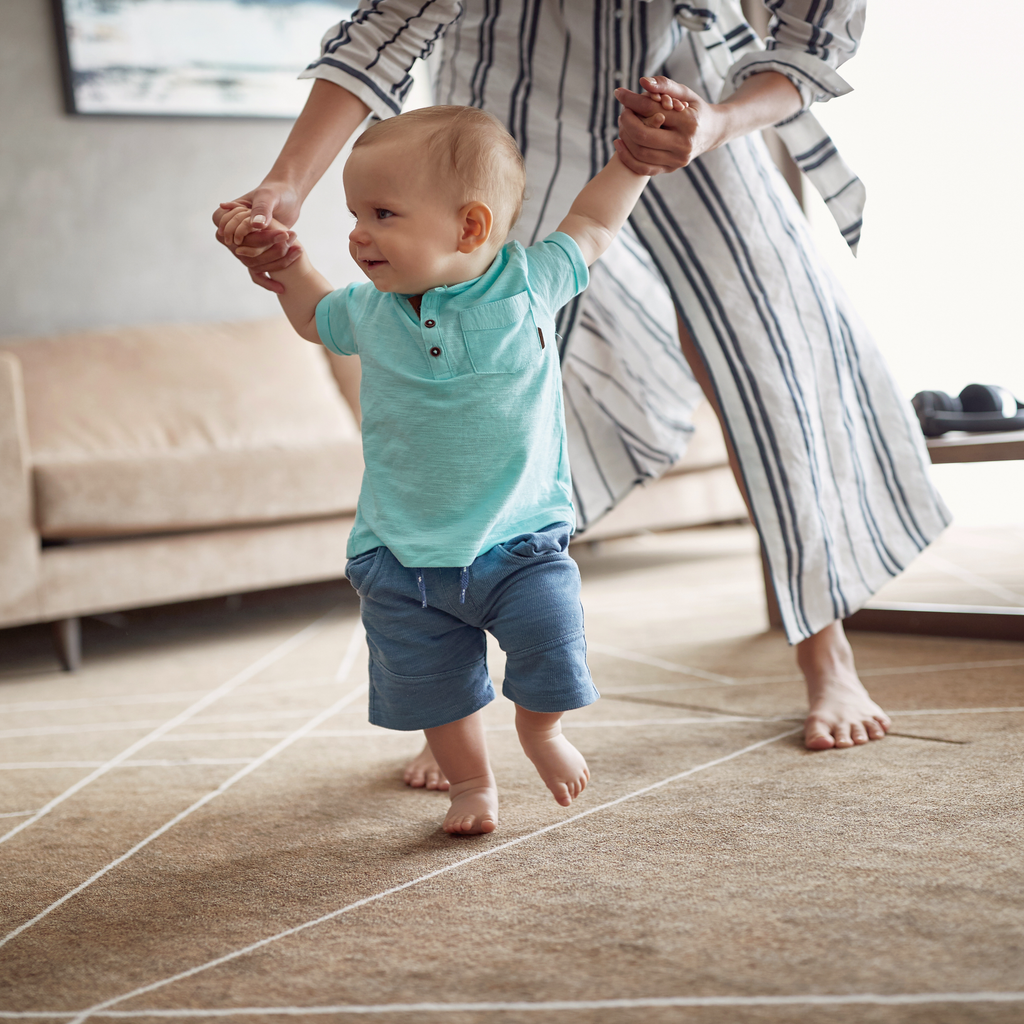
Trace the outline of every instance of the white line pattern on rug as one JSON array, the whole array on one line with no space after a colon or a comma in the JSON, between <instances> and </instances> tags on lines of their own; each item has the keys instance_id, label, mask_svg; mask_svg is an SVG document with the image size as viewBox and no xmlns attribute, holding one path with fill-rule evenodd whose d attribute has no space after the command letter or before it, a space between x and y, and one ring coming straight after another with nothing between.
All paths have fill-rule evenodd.
<instances>
[{"instance_id":1,"label":"white line pattern on rug","mask_svg":"<svg viewBox=\"0 0 1024 1024\"><path fill-rule=\"evenodd\" d=\"M407 1004L343 1004L322 1006L154 1009L90 1011L90 1016L119 1019L157 1018L226 1017L243 1015L286 1016L341 1014L375 1015L389 1013L520 1012L567 1012L585 1010L688 1007L827 1006L866 1005L897 1006L915 1005L1024 1002L1024 991L976 991L963 992L808 994L783 995L646 997L594 1000L570 1000L527 1002L500 1002L452 1003L430 1002ZM0 1011L0 1019L69 1019L75 1016L74 1012Z\"/></svg>"},{"instance_id":2,"label":"white line pattern on rug","mask_svg":"<svg viewBox=\"0 0 1024 1024\"><path fill-rule=\"evenodd\" d=\"M0 704L0 713L20 713L36 711L55 711L144 704L181 703L206 695L207 690L196 690L147 694L124 694L115 696L91 698L82 698ZM246 694L267 693L282 690L290 691L300 686L330 685L333 677L325 676L278 681L266 684L256 684L247 688Z\"/></svg>"},{"instance_id":3,"label":"white line pattern on rug","mask_svg":"<svg viewBox=\"0 0 1024 1024\"><path fill-rule=\"evenodd\" d=\"M700 718L692 717L679 718L582 721L563 721L563 729L582 729L616 727L765 722L778 722L803 720L803 712L789 715L771 716L747 716L724 714ZM159 743L272 739L280 739L290 735L283 731L254 731L250 732L204 733L188 733L161 737ZM1024 713L1024 707L1004 707L931 709L891 709L892 716L909 717L925 715L946 716L966 714ZM404 739L408 734L380 728L318 729L307 734L306 739L374 737L384 739ZM485 732L515 731L514 723L485 726ZM38 762L33 767L62 767L63 762ZM159 762L128 762L130 766L155 765ZM200 763L200 758L190 761L174 761L167 764ZM7 768L8 764L0 763L0 770ZM21 763L11 763L12 767L22 767Z\"/></svg>"},{"instance_id":4,"label":"white line pattern on rug","mask_svg":"<svg viewBox=\"0 0 1024 1024\"><path fill-rule=\"evenodd\" d=\"M55 735L76 735L80 733L86 733L110 731L128 731L136 729L152 728L161 724L163 720L145 720L143 721L84 723L43 726L4 730L0 730L0 739L28 738ZM190 719L190 724L197 725L257 721L268 719L294 719L306 717L315 713L313 709L268 709L255 712L241 712L218 715L198 716Z\"/></svg>"},{"instance_id":5,"label":"white line pattern on rug","mask_svg":"<svg viewBox=\"0 0 1024 1024\"><path fill-rule=\"evenodd\" d=\"M337 609L332 609L279 645L177 715L161 724L158 728L133 743L107 762L51 800L30 817L0 837L1 844L30 826L66 800L134 754L143 747L191 718L200 711L296 649L325 627L328 621L335 613Z\"/></svg>"},{"instance_id":6,"label":"white line pattern on rug","mask_svg":"<svg viewBox=\"0 0 1024 1024\"><path fill-rule=\"evenodd\" d=\"M598 644L588 644L588 650L630 662L648 665L679 674L690 675L726 686L740 686L790 682L804 682L804 677L798 674L740 677L724 676L620 648ZM858 669L858 676L873 677L946 671L959 671L1024 666L1024 658L965 662L883 667L871 669ZM706 687L701 684L662 684L642 691L681 689L701 689ZM638 692L634 690L602 690L602 694Z\"/></svg>"},{"instance_id":7,"label":"white line pattern on rug","mask_svg":"<svg viewBox=\"0 0 1024 1024\"><path fill-rule=\"evenodd\" d=\"M736 685L740 680L716 673L663 660L646 655L598 643L588 643L588 650L634 662L664 669L668 671L684 674L724 685Z\"/></svg>"},{"instance_id":8,"label":"white line pattern on rug","mask_svg":"<svg viewBox=\"0 0 1024 1024\"><path fill-rule=\"evenodd\" d=\"M215 789L209 792L157 829L126 852L109 863L33 917L0 939L0 947L2 947L129 858L197 810L225 792L236 783L270 760L324 721L341 710L367 691L369 684L364 682L326 709L317 714L298 729L237 772ZM339 685L345 681L360 649L363 632L361 624L357 623L336 674L336 680Z\"/></svg>"},{"instance_id":9,"label":"white line pattern on rug","mask_svg":"<svg viewBox=\"0 0 1024 1024\"><path fill-rule=\"evenodd\" d=\"M120 762L117 768L158 767L178 767L198 765L202 766L217 765L239 765L252 763L254 757L237 758L194 758L174 760L132 760ZM0 763L0 771L81 768L98 767L105 763L100 761L54 761L52 762L18 762Z\"/></svg>"},{"instance_id":10,"label":"white line pattern on rug","mask_svg":"<svg viewBox=\"0 0 1024 1024\"><path fill-rule=\"evenodd\" d=\"M761 748L802 731L802 727L797 727L747 746L731 753L673 775L593 808L588 809L520 837L502 843L400 884L359 900L326 914L174 975L97 1004L73 1017L72 1024L79 1024L120 1002L139 996L233 960L308 929L335 919L342 915L403 891L472 863L566 826L590 816Z\"/></svg>"}]
</instances>

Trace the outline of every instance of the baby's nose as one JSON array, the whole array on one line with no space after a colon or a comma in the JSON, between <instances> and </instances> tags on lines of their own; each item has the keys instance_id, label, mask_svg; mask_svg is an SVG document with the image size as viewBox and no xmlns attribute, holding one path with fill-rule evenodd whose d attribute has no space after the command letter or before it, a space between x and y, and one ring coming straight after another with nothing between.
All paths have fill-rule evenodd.
<instances>
[{"instance_id":1,"label":"baby's nose","mask_svg":"<svg viewBox=\"0 0 1024 1024\"><path fill-rule=\"evenodd\" d=\"M356 244L368 244L370 239L367 231L356 224L351 231L349 235L350 241Z\"/></svg>"}]
</instances>

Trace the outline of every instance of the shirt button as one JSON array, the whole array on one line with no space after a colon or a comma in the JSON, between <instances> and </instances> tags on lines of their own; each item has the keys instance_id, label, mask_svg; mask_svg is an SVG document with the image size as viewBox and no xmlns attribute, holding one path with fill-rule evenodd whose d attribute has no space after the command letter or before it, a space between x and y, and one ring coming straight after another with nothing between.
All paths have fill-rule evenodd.
<instances>
[{"instance_id":1,"label":"shirt button","mask_svg":"<svg viewBox=\"0 0 1024 1024\"><path fill-rule=\"evenodd\" d=\"M438 346L434 346L429 350L432 357L439 357L441 354L441 350Z\"/></svg>"},{"instance_id":2,"label":"shirt button","mask_svg":"<svg viewBox=\"0 0 1024 1024\"><path fill-rule=\"evenodd\" d=\"M428 328L432 328L436 325L436 321L432 319L427 319L429 320L424 321L424 326Z\"/></svg>"}]
</instances>

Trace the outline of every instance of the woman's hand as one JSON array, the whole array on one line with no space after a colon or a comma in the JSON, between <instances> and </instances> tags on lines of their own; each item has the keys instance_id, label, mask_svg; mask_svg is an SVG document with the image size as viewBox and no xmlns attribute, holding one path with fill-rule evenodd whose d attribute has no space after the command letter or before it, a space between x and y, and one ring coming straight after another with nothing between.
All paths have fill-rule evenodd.
<instances>
[{"instance_id":1,"label":"woman's hand","mask_svg":"<svg viewBox=\"0 0 1024 1024\"><path fill-rule=\"evenodd\" d=\"M640 79L646 94L634 93L627 89L616 89L615 96L625 108L619 119L620 138L614 143L620 158L634 173L648 175L669 172L685 166L701 155L745 134L774 124L798 112L802 103L799 91L785 76L775 71L751 75L723 103L711 104L688 88L662 76ZM649 127L644 120L659 111L666 119L660 128ZM673 110L667 110L665 98L673 99ZM686 104L680 111L677 104Z\"/></svg>"},{"instance_id":2,"label":"woman's hand","mask_svg":"<svg viewBox=\"0 0 1024 1024\"><path fill-rule=\"evenodd\" d=\"M286 229L281 220L282 216L289 215L291 224L298 218L298 197L281 197L281 191L271 186L263 185L258 189L234 201L222 203L212 216L217 229L216 236L247 268L254 283L277 294L283 292L283 286L268 276L268 272L279 271L289 266L301 256L302 250L295 242L295 232ZM265 226L253 231L257 217L262 217ZM278 214L278 223L272 223L275 210ZM256 202L262 204L257 213Z\"/></svg>"},{"instance_id":3,"label":"woman's hand","mask_svg":"<svg viewBox=\"0 0 1024 1024\"><path fill-rule=\"evenodd\" d=\"M726 141L724 118L716 105L707 102L687 87L659 76L639 81L646 93L639 94L624 88L617 89L615 95L624 108L619 118L620 138L614 143L620 158L634 173L645 175L664 173L686 166L695 158ZM660 128L652 127L647 121L658 112L665 117ZM673 101L671 110L666 109L666 100Z\"/></svg>"}]
</instances>

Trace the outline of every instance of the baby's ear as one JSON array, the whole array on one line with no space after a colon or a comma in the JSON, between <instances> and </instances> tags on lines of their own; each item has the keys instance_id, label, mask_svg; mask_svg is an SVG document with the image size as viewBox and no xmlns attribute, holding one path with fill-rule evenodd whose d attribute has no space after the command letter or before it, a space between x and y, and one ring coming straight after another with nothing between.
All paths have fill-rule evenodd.
<instances>
[{"instance_id":1,"label":"baby's ear","mask_svg":"<svg viewBox=\"0 0 1024 1024\"><path fill-rule=\"evenodd\" d=\"M493 215L491 209L484 203L477 200L467 204L459 211L460 231L458 250L463 253L469 254L486 244L490 238L493 227Z\"/></svg>"}]
</instances>

